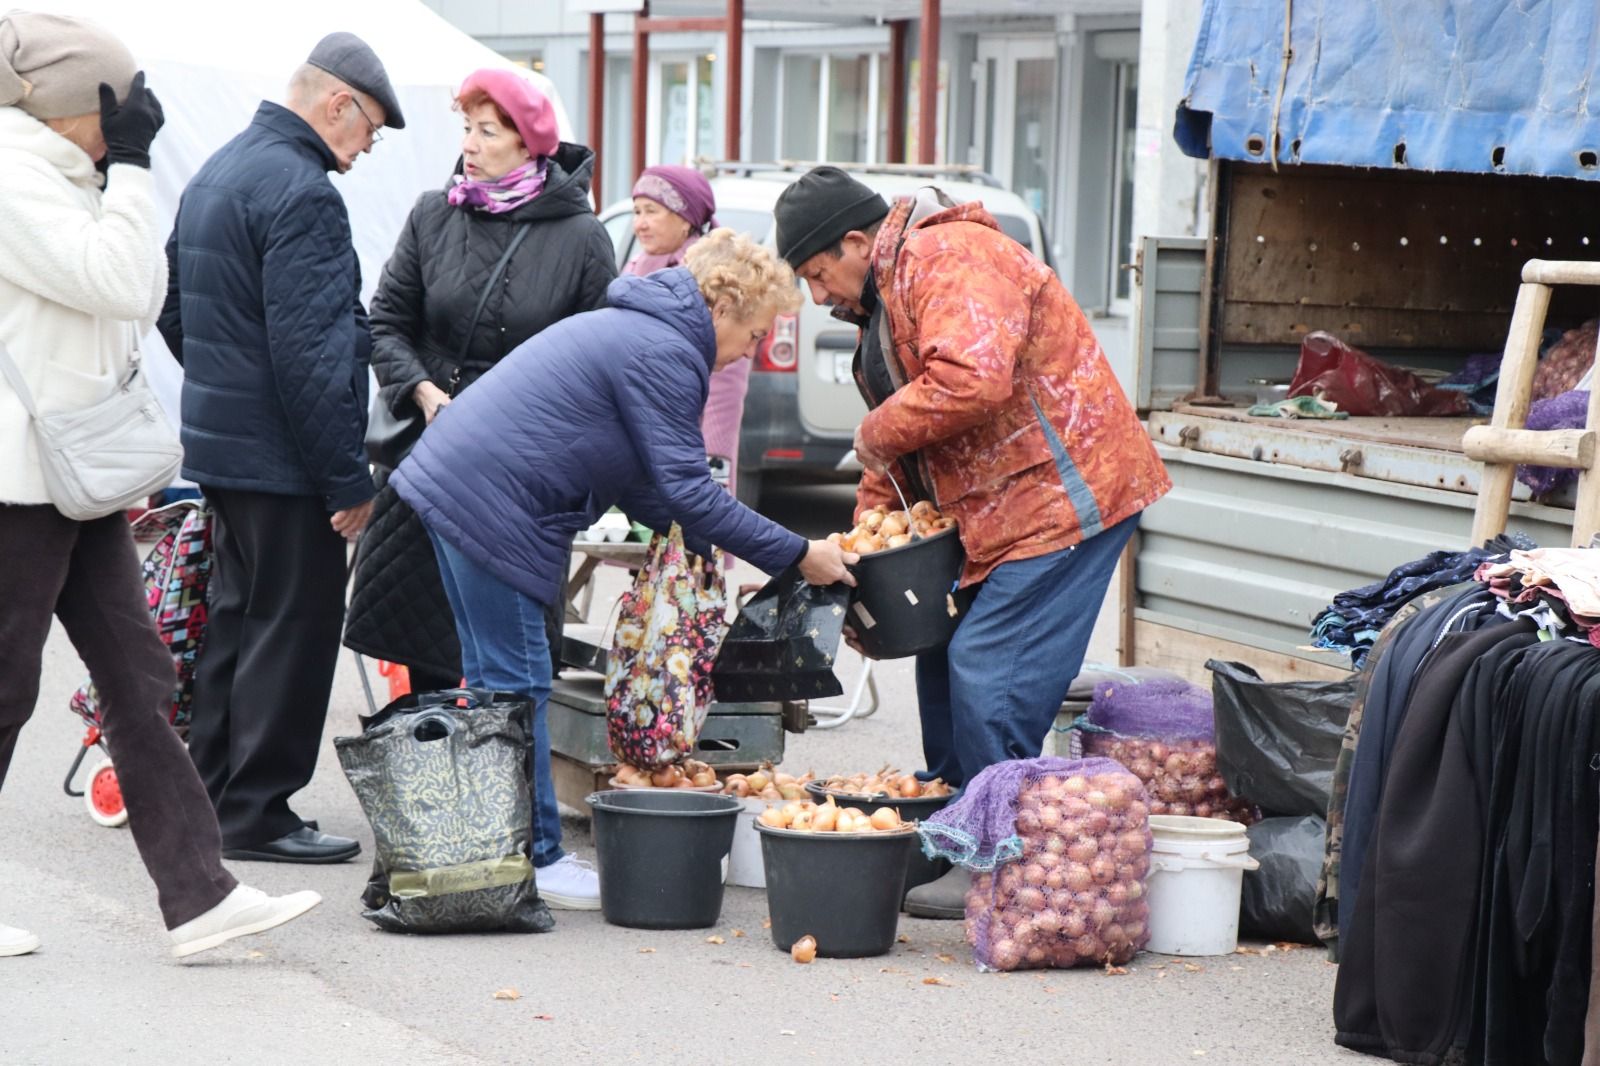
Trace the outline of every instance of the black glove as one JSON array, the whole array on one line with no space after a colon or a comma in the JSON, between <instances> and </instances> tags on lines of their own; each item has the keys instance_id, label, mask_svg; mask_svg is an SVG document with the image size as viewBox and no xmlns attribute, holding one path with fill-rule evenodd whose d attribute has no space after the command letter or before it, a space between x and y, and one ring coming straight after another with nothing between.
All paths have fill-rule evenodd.
<instances>
[{"instance_id":1,"label":"black glove","mask_svg":"<svg viewBox=\"0 0 1600 1066\"><path fill-rule=\"evenodd\" d=\"M142 70L134 76L126 101L118 106L114 91L108 84L101 83L99 87L102 134L107 146L107 160L109 164L125 163L148 169L151 165L149 149L164 120L162 107L153 93L145 87L145 74Z\"/></svg>"}]
</instances>

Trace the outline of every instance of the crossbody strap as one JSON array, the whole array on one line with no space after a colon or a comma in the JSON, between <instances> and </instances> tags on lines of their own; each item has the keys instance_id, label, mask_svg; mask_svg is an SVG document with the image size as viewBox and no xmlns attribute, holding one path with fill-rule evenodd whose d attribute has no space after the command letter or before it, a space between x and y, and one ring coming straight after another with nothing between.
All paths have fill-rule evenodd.
<instances>
[{"instance_id":1,"label":"crossbody strap","mask_svg":"<svg viewBox=\"0 0 1600 1066\"><path fill-rule=\"evenodd\" d=\"M449 394L453 396L459 386L462 372L474 333L490 295L501 277L514 253L531 228L532 223L523 223L512 237L505 251L494 266L481 294L462 342L449 382Z\"/></svg>"},{"instance_id":2,"label":"crossbody strap","mask_svg":"<svg viewBox=\"0 0 1600 1066\"><path fill-rule=\"evenodd\" d=\"M32 394L27 385L20 369L13 359L4 343L0 343L0 372L15 391L28 414L36 421L39 417ZM126 389L137 375L141 365L141 359L137 336L135 332L128 376L124 380L121 387Z\"/></svg>"},{"instance_id":3,"label":"crossbody strap","mask_svg":"<svg viewBox=\"0 0 1600 1066\"><path fill-rule=\"evenodd\" d=\"M37 420L38 416L31 392L27 386L20 369L14 361L5 345L0 342L0 371L16 393L30 417Z\"/></svg>"}]
</instances>

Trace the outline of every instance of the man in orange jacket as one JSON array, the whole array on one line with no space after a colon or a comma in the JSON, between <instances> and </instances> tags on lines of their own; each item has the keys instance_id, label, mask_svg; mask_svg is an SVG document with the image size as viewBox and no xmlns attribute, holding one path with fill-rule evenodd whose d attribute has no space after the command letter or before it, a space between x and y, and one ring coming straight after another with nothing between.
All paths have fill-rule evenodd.
<instances>
[{"instance_id":1,"label":"man in orange jacket","mask_svg":"<svg viewBox=\"0 0 1600 1066\"><path fill-rule=\"evenodd\" d=\"M1113 570L1145 507L1167 492L1171 483L1136 413L1123 393L1083 313L1051 269L1006 235L978 202L958 205L931 187L889 206L877 193L835 167L817 167L786 189L775 208L778 250L809 287L814 300L862 328L854 373L870 411L856 431L855 450L866 469L858 490L857 512L897 498L890 476L911 499L928 499L957 521L967 561L961 584L978 589L950 645L918 656L916 673L927 775L961 785L992 763L1037 756L1082 660ZM929 917L961 917L967 874L962 869L909 895L907 911Z\"/></svg>"}]
</instances>

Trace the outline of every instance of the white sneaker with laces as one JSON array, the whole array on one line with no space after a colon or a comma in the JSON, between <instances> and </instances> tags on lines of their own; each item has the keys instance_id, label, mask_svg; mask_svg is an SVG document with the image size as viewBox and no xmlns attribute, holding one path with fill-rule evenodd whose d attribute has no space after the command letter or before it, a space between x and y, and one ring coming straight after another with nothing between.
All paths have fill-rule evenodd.
<instances>
[{"instance_id":1,"label":"white sneaker with laces","mask_svg":"<svg viewBox=\"0 0 1600 1066\"><path fill-rule=\"evenodd\" d=\"M218 946L234 938L266 931L303 914L322 901L316 891L302 891L279 897L272 897L257 889L240 884L216 907L170 931L174 943L173 955L180 958Z\"/></svg>"},{"instance_id":2,"label":"white sneaker with laces","mask_svg":"<svg viewBox=\"0 0 1600 1066\"><path fill-rule=\"evenodd\" d=\"M27 931L0 923L0 957L25 955L36 950L40 944L38 937Z\"/></svg>"},{"instance_id":3,"label":"white sneaker with laces","mask_svg":"<svg viewBox=\"0 0 1600 1066\"><path fill-rule=\"evenodd\" d=\"M592 863L568 853L554 863L536 870L536 882L539 893L550 908L568 910L596 910L600 908L600 895L598 875Z\"/></svg>"}]
</instances>

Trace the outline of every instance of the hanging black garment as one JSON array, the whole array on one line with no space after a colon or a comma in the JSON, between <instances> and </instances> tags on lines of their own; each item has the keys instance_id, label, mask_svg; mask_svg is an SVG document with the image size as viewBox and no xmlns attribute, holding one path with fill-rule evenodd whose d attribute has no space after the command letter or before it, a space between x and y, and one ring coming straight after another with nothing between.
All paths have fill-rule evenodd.
<instances>
[{"instance_id":1,"label":"hanging black garment","mask_svg":"<svg viewBox=\"0 0 1600 1066\"><path fill-rule=\"evenodd\" d=\"M1460 691L1537 641L1531 623L1516 620L1443 637L1417 673L1388 765L1366 872L1359 883L1352 920L1341 930L1342 950L1334 1001L1338 1044L1428 1066L1444 1063L1450 1051L1464 1043L1472 997L1471 966L1474 956L1485 833L1477 765L1453 712Z\"/></svg>"},{"instance_id":2,"label":"hanging black garment","mask_svg":"<svg viewBox=\"0 0 1600 1066\"><path fill-rule=\"evenodd\" d=\"M1593 764L1600 742L1600 653L1588 646L1558 640L1538 649L1507 695L1510 708L1498 748L1489 817L1494 850L1484 879L1487 889L1478 920L1484 938L1476 969L1480 980L1469 1060L1492 1066L1521 1066L1526 1063L1577 1063L1583 1053L1590 972L1590 934L1594 899L1593 872L1600 776Z\"/></svg>"},{"instance_id":3,"label":"hanging black garment","mask_svg":"<svg viewBox=\"0 0 1600 1066\"><path fill-rule=\"evenodd\" d=\"M1419 668L1446 628L1494 623L1494 598L1486 586L1470 582L1421 612L1398 634L1380 662L1374 666L1364 706L1359 742L1346 784L1338 890L1338 928L1343 931L1351 924L1393 749ZM1481 610L1463 614L1475 606Z\"/></svg>"}]
</instances>

